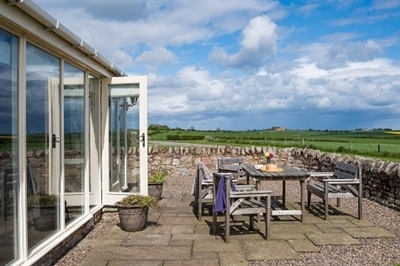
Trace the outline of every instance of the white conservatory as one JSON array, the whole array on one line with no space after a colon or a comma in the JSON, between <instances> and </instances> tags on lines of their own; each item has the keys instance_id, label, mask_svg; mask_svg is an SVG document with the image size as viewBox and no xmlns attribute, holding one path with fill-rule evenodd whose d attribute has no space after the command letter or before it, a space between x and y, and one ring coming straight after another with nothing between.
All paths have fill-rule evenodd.
<instances>
[{"instance_id":1,"label":"white conservatory","mask_svg":"<svg viewBox=\"0 0 400 266\"><path fill-rule=\"evenodd\" d=\"M30 0L0 0L0 238L0 265L34 265L48 262L49 254L60 248L67 248L64 243L75 243L70 238L90 228L104 206L113 204L128 193L147 194L147 112L146 108L147 80L145 76L128 77L97 51ZM134 163L127 163L127 150L136 155Z\"/></svg>"}]
</instances>

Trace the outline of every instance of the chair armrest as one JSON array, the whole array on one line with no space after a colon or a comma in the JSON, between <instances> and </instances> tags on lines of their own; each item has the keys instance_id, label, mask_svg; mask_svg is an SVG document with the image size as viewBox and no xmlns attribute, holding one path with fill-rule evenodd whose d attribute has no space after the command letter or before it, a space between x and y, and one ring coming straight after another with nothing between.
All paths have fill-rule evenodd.
<instances>
[{"instance_id":1,"label":"chair armrest","mask_svg":"<svg viewBox=\"0 0 400 266\"><path fill-rule=\"evenodd\" d=\"M235 188L236 186L236 190L235 192L247 191L251 191L256 190L256 186L254 185L236 185Z\"/></svg>"},{"instance_id":2,"label":"chair armrest","mask_svg":"<svg viewBox=\"0 0 400 266\"><path fill-rule=\"evenodd\" d=\"M361 180L357 179L324 179L320 181L324 182L328 182L330 184L357 184L361 183L359 181Z\"/></svg>"},{"instance_id":3,"label":"chair armrest","mask_svg":"<svg viewBox=\"0 0 400 266\"><path fill-rule=\"evenodd\" d=\"M237 198L254 197L261 197L270 196L272 193L272 191L261 191L255 190L255 191L237 192L231 192L230 197L231 198Z\"/></svg>"},{"instance_id":4,"label":"chair armrest","mask_svg":"<svg viewBox=\"0 0 400 266\"><path fill-rule=\"evenodd\" d=\"M309 172L310 176L306 180L308 184L312 178L312 180L320 181L328 177L333 177L333 172Z\"/></svg>"},{"instance_id":5,"label":"chair armrest","mask_svg":"<svg viewBox=\"0 0 400 266\"><path fill-rule=\"evenodd\" d=\"M311 178L316 177L328 177L333 176L333 172L309 172Z\"/></svg>"}]
</instances>

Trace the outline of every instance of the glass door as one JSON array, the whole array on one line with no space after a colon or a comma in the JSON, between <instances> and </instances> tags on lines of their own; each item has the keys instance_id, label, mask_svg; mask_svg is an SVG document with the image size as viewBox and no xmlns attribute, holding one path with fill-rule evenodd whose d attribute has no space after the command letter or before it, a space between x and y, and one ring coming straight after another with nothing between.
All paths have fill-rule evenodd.
<instances>
[{"instance_id":1,"label":"glass door","mask_svg":"<svg viewBox=\"0 0 400 266\"><path fill-rule=\"evenodd\" d=\"M61 129L60 80L60 60L40 49L30 44L27 44L26 81L26 138L27 160L27 182L28 186L27 193L28 204L27 217L28 249L31 251L52 235L59 231L62 227L62 211L63 207L61 197L60 185L61 173L60 169L61 151L60 139L61 133Z\"/></svg>"},{"instance_id":2,"label":"glass door","mask_svg":"<svg viewBox=\"0 0 400 266\"><path fill-rule=\"evenodd\" d=\"M119 77L117 78L112 78L108 86L108 97L109 102L108 113L108 170L109 176L103 180L103 204L113 204L129 193L134 193L147 194L147 111L146 104L147 82L146 77Z\"/></svg>"}]
</instances>

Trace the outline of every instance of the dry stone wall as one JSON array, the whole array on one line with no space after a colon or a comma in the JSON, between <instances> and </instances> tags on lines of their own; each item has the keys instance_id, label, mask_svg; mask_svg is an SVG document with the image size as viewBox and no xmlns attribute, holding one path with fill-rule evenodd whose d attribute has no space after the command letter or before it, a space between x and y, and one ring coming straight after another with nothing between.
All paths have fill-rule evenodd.
<instances>
[{"instance_id":1,"label":"dry stone wall","mask_svg":"<svg viewBox=\"0 0 400 266\"><path fill-rule=\"evenodd\" d=\"M338 154L324 153L317 150L298 148L290 148L278 149L274 147L255 147L211 146L194 146L172 147L150 146L148 150L149 156L149 171L153 171L161 166L167 168L169 173L165 186L164 197L179 197L190 194L197 164L200 160L204 162L212 172L217 170L217 159L224 157L243 157L246 164L261 164L265 162L263 155L266 152L272 152L275 156L272 162L280 165L285 164L297 167L305 171L332 171L336 162L340 161L360 165L363 171L363 189L364 197L400 211L400 164L393 162L355 156L347 156ZM47 180L46 165L46 154L42 151L34 151L27 154L33 176L37 179L39 188L44 188L48 185L40 180ZM131 148L127 151L129 157L128 164L129 174L134 175L137 171L138 150ZM3 151L0 155L0 172L4 172L5 168L11 167L14 155Z\"/></svg>"},{"instance_id":2,"label":"dry stone wall","mask_svg":"<svg viewBox=\"0 0 400 266\"><path fill-rule=\"evenodd\" d=\"M363 189L364 197L377 202L385 206L400 210L400 164L388 161L385 161L357 156L349 156L337 154L325 153L317 150L298 148L290 148L278 149L274 147L243 147L221 146L206 146L168 147L150 146L148 151L149 153L149 170L151 171L160 166L166 167L169 172L165 185L164 197L178 197L190 194L197 164L200 160L204 162L212 172L217 170L217 159L224 157L243 157L246 164L261 164L265 162L263 155L266 152L272 152L274 155L273 163L280 165L285 164L297 167L305 171L332 171L336 162L344 162L362 166ZM130 156L132 161L136 157L135 152L131 151Z\"/></svg>"}]
</instances>

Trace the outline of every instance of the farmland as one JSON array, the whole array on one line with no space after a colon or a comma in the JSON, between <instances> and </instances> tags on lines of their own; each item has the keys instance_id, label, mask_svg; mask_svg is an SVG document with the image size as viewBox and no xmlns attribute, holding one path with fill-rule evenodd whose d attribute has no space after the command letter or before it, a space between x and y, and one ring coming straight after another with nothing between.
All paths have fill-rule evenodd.
<instances>
[{"instance_id":1,"label":"farmland","mask_svg":"<svg viewBox=\"0 0 400 266\"><path fill-rule=\"evenodd\" d=\"M365 131L352 131L348 130L344 131L289 130L282 131L268 130L257 130L239 131L209 130L204 131L198 130L168 129L167 127L159 128L155 128L149 127L149 139L157 141L172 141L203 144L227 145L246 146L274 146L279 148L288 147L299 147L315 149L327 152L333 152L342 154L357 155L366 157L379 158L394 161L400 161L400 132L396 131L385 131L381 130Z\"/></svg>"}]
</instances>

